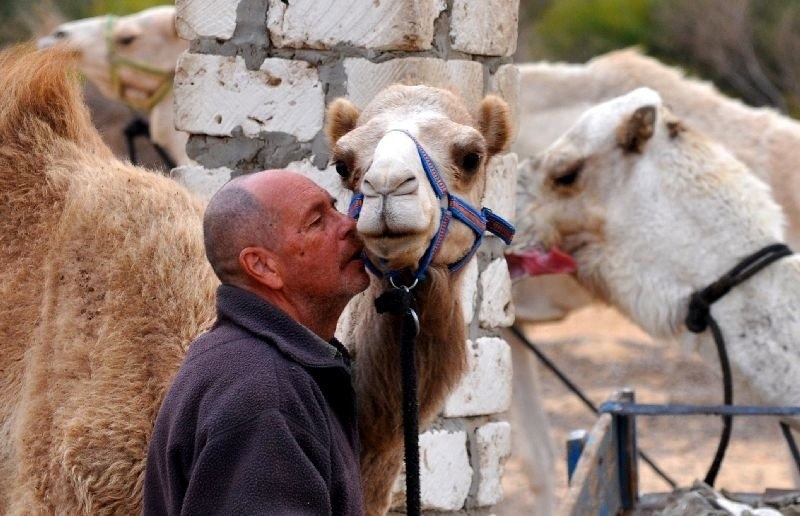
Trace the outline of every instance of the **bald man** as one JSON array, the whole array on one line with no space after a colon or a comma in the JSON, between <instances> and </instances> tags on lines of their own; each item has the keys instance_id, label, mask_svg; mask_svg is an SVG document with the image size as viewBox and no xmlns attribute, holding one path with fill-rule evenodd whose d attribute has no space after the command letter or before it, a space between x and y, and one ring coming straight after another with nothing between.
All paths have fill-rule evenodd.
<instances>
[{"instance_id":1,"label":"bald man","mask_svg":"<svg viewBox=\"0 0 800 516\"><path fill-rule=\"evenodd\" d=\"M204 241L208 260L222 283L217 292L217 320L210 331L195 339L159 411L148 454L144 490L144 514L354 514L363 514L359 472L359 447L349 355L334 337L335 325L349 299L366 288L369 281L360 256L362 247L355 233L355 222L336 210L333 198L312 181L296 173L282 170L260 172L232 180L211 198L204 217Z\"/></svg>"}]
</instances>

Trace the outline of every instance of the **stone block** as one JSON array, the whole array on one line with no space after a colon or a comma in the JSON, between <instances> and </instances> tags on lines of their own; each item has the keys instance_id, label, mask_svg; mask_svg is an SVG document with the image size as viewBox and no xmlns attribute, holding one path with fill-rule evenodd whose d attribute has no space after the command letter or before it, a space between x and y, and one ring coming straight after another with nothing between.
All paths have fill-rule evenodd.
<instances>
[{"instance_id":1,"label":"stone block","mask_svg":"<svg viewBox=\"0 0 800 516\"><path fill-rule=\"evenodd\" d=\"M342 181L333 164L324 170L319 169L311 163L311 158L303 160L289 163L285 168L296 171L310 178L316 183L327 190L336 200L336 208L343 213L347 213L352 193L342 186Z\"/></svg>"},{"instance_id":2,"label":"stone block","mask_svg":"<svg viewBox=\"0 0 800 516\"><path fill-rule=\"evenodd\" d=\"M213 194L231 178L231 169L224 167L209 169L194 165L174 167L170 172L170 177L187 188L191 192L206 201L210 199Z\"/></svg>"},{"instance_id":3,"label":"stone block","mask_svg":"<svg viewBox=\"0 0 800 516\"><path fill-rule=\"evenodd\" d=\"M476 304L478 288L478 282L479 272L477 259L472 259L465 267L462 273L463 277L462 284L461 301L465 325L469 325L472 322L474 315Z\"/></svg>"},{"instance_id":4,"label":"stone block","mask_svg":"<svg viewBox=\"0 0 800 516\"><path fill-rule=\"evenodd\" d=\"M515 52L517 41L517 31L519 15L519 0L454 0L451 17L451 44L453 49L473 54L496 56L509 56Z\"/></svg>"},{"instance_id":5,"label":"stone block","mask_svg":"<svg viewBox=\"0 0 800 516\"><path fill-rule=\"evenodd\" d=\"M470 108L475 108L483 97L483 68L480 63L474 61L458 60L445 61L435 58L410 57L395 59L381 63L373 63L363 58L349 58L344 60L347 97L361 109L381 90L394 83L423 84L439 87L452 88L460 94Z\"/></svg>"},{"instance_id":6,"label":"stone block","mask_svg":"<svg viewBox=\"0 0 800 516\"><path fill-rule=\"evenodd\" d=\"M388 1L366 0L295 0L288 2L281 0L270 0L267 21L271 41L276 47L330 49L339 45L378 50L397 50L416 51L431 49L434 33L434 23L446 6L445 0L396 0Z\"/></svg>"},{"instance_id":7,"label":"stone block","mask_svg":"<svg viewBox=\"0 0 800 516\"><path fill-rule=\"evenodd\" d=\"M508 221L514 223L517 191L517 169L518 161L516 153L506 153L492 157L487 166L487 182L481 206L488 208Z\"/></svg>"},{"instance_id":8,"label":"stone block","mask_svg":"<svg viewBox=\"0 0 800 516\"><path fill-rule=\"evenodd\" d=\"M177 32L180 37L189 41L205 37L227 40L232 37L236 26L236 13L240 0L176 0L175 4L176 12L176 19L175 23Z\"/></svg>"},{"instance_id":9,"label":"stone block","mask_svg":"<svg viewBox=\"0 0 800 516\"><path fill-rule=\"evenodd\" d=\"M475 445L477 449L477 490L474 496L474 504L478 506L494 505L502 501L503 495L502 483L503 465L511 452L511 428L508 422L491 422L478 427L475 431Z\"/></svg>"},{"instance_id":10,"label":"stone block","mask_svg":"<svg viewBox=\"0 0 800 516\"><path fill-rule=\"evenodd\" d=\"M520 74L519 69L516 64L507 64L499 67L495 73L490 76L489 91L501 97L508 103L512 116L514 131L514 140L519 137L518 133L520 125L519 120L520 106L519 108L520 90Z\"/></svg>"},{"instance_id":11,"label":"stone block","mask_svg":"<svg viewBox=\"0 0 800 516\"><path fill-rule=\"evenodd\" d=\"M176 127L187 132L217 136L231 136L238 127L245 136L254 137L263 132L287 133L302 141L310 141L323 127L324 95L317 69L306 62L274 58L267 58L257 71L246 70L244 59L238 56L218 56L187 53L182 55L178 63L175 79Z\"/></svg>"},{"instance_id":12,"label":"stone block","mask_svg":"<svg viewBox=\"0 0 800 516\"><path fill-rule=\"evenodd\" d=\"M474 341L467 341L467 355L468 371L446 400L443 411L444 417L461 417L492 414L508 410L511 400L511 382L512 376L511 353L508 344L502 339L494 337L481 337Z\"/></svg>"},{"instance_id":13,"label":"stone block","mask_svg":"<svg viewBox=\"0 0 800 516\"><path fill-rule=\"evenodd\" d=\"M464 506L471 486L473 469L470 465L467 449L467 435L465 431L429 430L419 435L420 459L420 490L421 506L423 510L440 511L456 511ZM393 500L400 503L395 503L393 508L398 509L404 505L405 495L405 472L403 471L394 484Z\"/></svg>"},{"instance_id":14,"label":"stone block","mask_svg":"<svg viewBox=\"0 0 800 516\"><path fill-rule=\"evenodd\" d=\"M514 312L511 300L511 281L506 261L503 257L492 261L482 273L480 278L481 292L481 303L479 313L480 326L486 329L511 326L514 320Z\"/></svg>"}]
</instances>

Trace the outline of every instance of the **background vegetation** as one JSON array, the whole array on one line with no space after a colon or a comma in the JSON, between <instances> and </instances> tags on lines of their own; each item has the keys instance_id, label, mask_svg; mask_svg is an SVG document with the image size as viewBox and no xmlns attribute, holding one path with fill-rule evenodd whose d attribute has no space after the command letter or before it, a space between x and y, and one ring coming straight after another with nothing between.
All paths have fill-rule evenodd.
<instances>
[{"instance_id":1,"label":"background vegetation","mask_svg":"<svg viewBox=\"0 0 800 516\"><path fill-rule=\"evenodd\" d=\"M169 0L0 0L0 47L29 39L33 37L47 33L54 26L64 21L112 13L120 15L136 12L157 5L174 4Z\"/></svg>"},{"instance_id":2,"label":"background vegetation","mask_svg":"<svg viewBox=\"0 0 800 516\"><path fill-rule=\"evenodd\" d=\"M517 55L518 61L539 60L556 60L583 62L595 56L614 49L637 45L647 53L669 64L680 66L692 74L714 81L722 90L755 106L769 105L794 116L800 115L800 3L796 0L520 0L520 38Z\"/></svg>"},{"instance_id":3,"label":"background vegetation","mask_svg":"<svg viewBox=\"0 0 800 516\"><path fill-rule=\"evenodd\" d=\"M554 60L581 62L608 51L637 44L648 54L670 64L680 66L690 73L713 81L726 92L756 106L769 105L791 115L800 115L800 0L520 0L520 23L517 61ZM0 47L45 33L61 21L111 13L126 14L156 5L173 3L167 0L56 0L41 0L1 0L0 5Z\"/></svg>"}]
</instances>

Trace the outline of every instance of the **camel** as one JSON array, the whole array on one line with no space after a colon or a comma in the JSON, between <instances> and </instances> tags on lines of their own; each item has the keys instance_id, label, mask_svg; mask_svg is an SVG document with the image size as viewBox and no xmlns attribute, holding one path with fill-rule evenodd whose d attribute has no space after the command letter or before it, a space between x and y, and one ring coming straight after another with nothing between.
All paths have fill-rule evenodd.
<instances>
[{"instance_id":1,"label":"camel","mask_svg":"<svg viewBox=\"0 0 800 516\"><path fill-rule=\"evenodd\" d=\"M492 95L483 98L475 119L455 94L433 87L396 85L386 89L361 111L345 99L336 99L327 110L326 130L332 150L332 158L346 188L364 195L357 228L365 243L368 260L383 270L405 271L398 281L410 286L414 279L407 271L416 269L438 229L441 215L440 203L424 171L416 141L427 152L440 171L449 190L473 206L479 206L486 184L486 164L489 158L505 149L510 140L511 122L507 103ZM362 478L367 514L384 514L389 507L392 484L400 471L403 439L400 406L400 317L376 314L374 299L391 286L387 276L373 276L369 289L350 303L349 314L340 321L338 331L343 341L352 346L356 362L372 364L358 367L355 378L358 394L369 392L369 399L359 398L359 418L362 440ZM448 394L466 370L465 327L460 299L462 277L448 269L467 255L476 240L475 232L464 224L454 221L441 247L425 272L425 278L414 289L418 306L420 332L416 339L420 426L432 420Z\"/></svg>"},{"instance_id":2,"label":"camel","mask_svg":"<svg viewBox=\"0 0 800 516\"><path fill-rule=\"evenodd\" d=\"M179 38L175 28L175 8L171 6L159 6L121 17L111 15L95 17L63 23L37 42L40 48L58 47L78 54L81 71L104 95L147 115L151 140L163 148L177 165L191 164L185 149L189 134L175 130L172 83L178 56L188 48L188 42Z\"/></svg>"},{"instance_id":3,"label":"camel","mask_svg":"<svg viewBox=\"0 0 800 516\"><path fill-rule=\"evenodd\" d=\"M0 196L0 290L0 371L0 513L132 514L141 512L141 493L147 444L161 399L191 340L213 322L216 280L206 261L202 241L202 204L174 181L115 159L93 126L81 97L77 74L64 71L68 57L61 52L8 51L0 59Z\"/></svg>"},{"instance_id":4,"label":"camel","mask_svg":"<svg viewBox=\"0 0 800 516\"><path fill-rule=\"evenodd\" d=\"M144 464L152 426L163 396L191 341L214 322L214 293L218 283L205 259L202 240L203 203L174 181L115 159L98 135L82 102L76 74L67 73L68 59L64 53L14 49L0 54L0 243L0 449L0 513L140 514ZM486 160L508 144L510 123L507 106L497 98L487 96L475 121L450 93L426 88L394 89L375 100L361 115L345 100L336 101L329 111L328 133L336 143L335 154L354 171L348 183L366 193L366 181L382 189L373 177L396 169L415 171L401 132L379 138L391 123L416 135L440 166L452 190L476 206L484 189ZM373 300L365 292L343 326L343 339L355 342L355 383L361 418L367 513L384 513L391 483L400 466L399 381L391 333L394 316L374 314ZM443 272L443 265L461 257L472 245L473 237L456 222L416 292L423 331L417 339L421 424L430 419L465 368L465 340L457 277ZM378 205L368 195L359 224L373 259L384 258L395 268L417 263L419 242L430 238L430 221L417 218L405 224L407 203L386 202L387 227L376 226ZM421 213L436 218L425 183L403 196ZM361 169L374 148L377 168ZM375 279L368 292L374 295L386 281ZM443 131L451 137L446 145L435 138ZM386 154L386 145L396 145L399 152Z\"/></svg>"},{"instance_id":5,"label":"camel","mask_svg":"<svg viewBox=\"0 0 800 516\"><path fill-rule=\"evenodd\" d=\"M599 299L612 305L656 339L680 342L699 351L711 364L718 362L711 332L692 333L685 322L691 294L710 285L748 256L771 244L783 242L785 218L768 185L754 174L725 147L700 133L666 108L660 94L650 88L641 88L593 107L533 162L525 186L531 201L517 220L525 245L558 246L576 260L578 281ZM790 256L775 261L733 289L710 308L722 331L735 380L746 385L759 401L772 405L800 405L800 347L795 336L800 332L800 257Z\"/></svg>"},{"instance_id":6,"label":"camel","mask_svg":"<svg viewBox=\"0 0 800 516\"><path fill-rule=\"evenodd\" d=\"M521 84L519 134L511 149L523 158L534 158L571 126L585 110L598 103L623 94L643 85L658 91L667 105L688 124L724 145L759 177L771 185L775 197L789 218L785 236L791 246L800 247L800 179L795 172L795 149L800 143L800 123L767 108L753 108L721 93L710 83L689 77L682 71L641 54L638 50L631 48L611 52L594 58L584 64L554 63L546 62L524 63L519 66ZM514 283L513 296L518 320L538 321L564 318L566 314L591 302L591 296L567 276L549 276L538 278L522 278ZM522 161L519 170L519 182L527 181L529 163ZM516 206L521 207L529 202L523 186Z\"/></svg>"}]
</instances>

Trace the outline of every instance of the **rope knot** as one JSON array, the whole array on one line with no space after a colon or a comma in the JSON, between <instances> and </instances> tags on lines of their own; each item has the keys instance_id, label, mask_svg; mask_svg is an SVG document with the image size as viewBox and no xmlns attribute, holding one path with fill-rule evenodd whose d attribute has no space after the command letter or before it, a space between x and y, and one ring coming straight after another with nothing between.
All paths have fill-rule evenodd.
<instances>
[{"instance_id":1,"label":"rope knot","mask_svg":"<svg viewBox=\"0 0 800 516\"><path fill-rule=\"evenodd\" d=\"M691 295L689 304L688 313L686 317L685 322L688 330L694 333L700 333L706 330L709 324L710 310L711 303L703 296L702 292L696 292Z\"/></svg>"}]
</instances>

